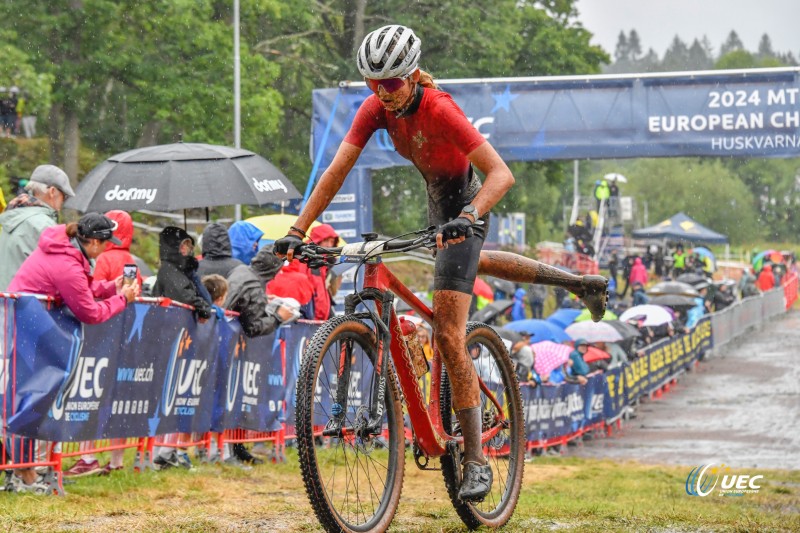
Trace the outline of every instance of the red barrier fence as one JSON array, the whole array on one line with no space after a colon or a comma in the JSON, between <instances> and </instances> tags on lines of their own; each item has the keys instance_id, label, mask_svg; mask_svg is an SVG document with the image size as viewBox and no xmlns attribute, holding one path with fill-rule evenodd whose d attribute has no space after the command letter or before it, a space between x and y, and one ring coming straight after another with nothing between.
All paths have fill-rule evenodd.
<instances>
[{"instance_id":1,"label":"red barrier fence","mask_svg":"<svg viewBox=\"0 0 800 533\"><path fill-rule=\"evenodd\" d=\"M550 265L557 266L562 266L572 271L582 274L588 274L595 275L599 273L599 263L586 255L575 252L568 252L564 250L549 248L537 248L538 260Z\"/></svg>"},{"instance_id":2,"label":"red barrier fence","mask_svg":"<svg viewBox=\"0 0 800 533\"><path fill-rule=\"evenodd\" d=\"M787 310L790 309L798 297L798 290L799 286L798 281L798 273L790 273L787 277L783 284L786 308Z\"/></svg>"}]
</instances>

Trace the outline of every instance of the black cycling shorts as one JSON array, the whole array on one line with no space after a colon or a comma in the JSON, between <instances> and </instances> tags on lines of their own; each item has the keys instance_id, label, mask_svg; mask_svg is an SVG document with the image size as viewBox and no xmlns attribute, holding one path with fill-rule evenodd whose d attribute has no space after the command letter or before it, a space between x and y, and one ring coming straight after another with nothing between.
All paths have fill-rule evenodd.
<instances>
[{"instance_id":1,"label":"black cycling shorts","mask_svg":"<svg viewBox=\"0 0 800 533\"><path fill-rule=\"evenodd\" d=\"M469 294L473 293L475 280L477 275L481 251L488 229L488 214L482 219L484 223L483 227L473 229L474 235L459 244L450 245L445 249L435 251L434 290L449 290Z\"/></svg>"}]
</instances>

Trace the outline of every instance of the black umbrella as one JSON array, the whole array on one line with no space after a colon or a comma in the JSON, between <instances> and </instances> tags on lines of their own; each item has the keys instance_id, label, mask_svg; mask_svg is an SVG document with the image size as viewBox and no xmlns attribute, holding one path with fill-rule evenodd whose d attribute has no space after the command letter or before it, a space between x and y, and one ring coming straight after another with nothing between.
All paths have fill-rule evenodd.
<instances>
[{"instance_id":1,"label":"black umbrella","mask_svg":"<svg viewBox=\"0 0 800 533\"><path fill-rule=\"evenodd\" d=\"M651 296L658 296L670 294L673 295L680 295L690 297L696 297L700 296L696 289L690 285L686 283L678 281L670 281L658 283L645 292Z\"/></svg>"},{"instance_id":2,"label":"black umbrella","mask_svg":"<svg viewBox=\"0 0 800 533\"><path fill-rule=\"evenodd\" d=\"M481 309L477 311L470 317L470 321L489 323L493 322L500 315L507 311L513 304L513 300L501 299L488 304Z\"/></svg>"},{"instance_id":3,"label":"black umbrella","mask_svg":"<svg viewBox=\"0 0 800 533\"><path fill-rule=\"evenodd\" d=\"M83 212L93 211L102 212L114 209L133 211L145 209L156 211L174 211L184 209L238 204L261 205L299 198L301 194L282 173L264 158L250 151L221 146L192 143L177 143L136 149L113 156L93 169L78 185L75 196L66 203L67 207Z\"/></svg>"},{"instance_id":4,"label":"black umbrella","mask_svg":"<svg viewBox=\"0 0 800 533\"><path fill-rule=\"evenodd\" d=\"M512 346L523 339L521 334L511 330L504 328L500 328L494 327L495 330L501 338L507 340L511 342Z\"/></svg>"},{"instance_id":5,"label":"black umbrella","mask_svg":"<svg viewBox=\"0 0 800 533\"><path fill-rule=\"evenodd\" d=\"M516 285L513 282L494 277L488 276L487 281L493 289L504 293L509 296L513 296L516 289Z\"/></svg>"},{"instance_id":6,"label":"black umbrella","mask_svg":"<svg viewBox=\"0 0 800 533\"><path fill-rule=\"evenodd\" d=\"M621 334L623 341L635 338L640 336L640 331L635 327L625 322L616 320L603 321L611 326Z\"/></svg>"},{"instance_id":7,"label":"black umbrella","mask_svg":"<svg viewBox=\"0 0 800 533\"><path fill-rule=\"evenodd\" d=\"M695 273L690 272L679 275L675 280L681 282L694 286L698 284L705 283L708 281L706 277L702 275Z\"/></svg>"},{"instance_id":8,"label":"black umbrella","mask_svg":"<svg viewBox=\"0 0 800 533\"><path fill-rule=\"evenodd\" d=\"M696 304L693 298L681 295L673 294L667 294L663 295L652 297L648 303L658 305L674 308L690 308L695 306Z\"/></svg>"}]
</instances>

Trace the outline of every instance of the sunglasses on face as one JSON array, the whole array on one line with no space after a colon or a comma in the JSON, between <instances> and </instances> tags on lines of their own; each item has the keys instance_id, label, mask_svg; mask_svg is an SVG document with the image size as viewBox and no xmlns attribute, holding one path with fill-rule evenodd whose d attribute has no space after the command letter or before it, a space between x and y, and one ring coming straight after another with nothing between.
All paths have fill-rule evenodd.
<instances>
[{"instance_id":1,"label":"sunglasses on face","mask_svg":"<svg viewBox=\"0 0 800 533\"><path fill-rule=\"evenodd\" d=\"M366 84L373 92L377 93L379 88L382 87L387 93L391 94L402 88L405 84L405 78L396 78L380 79L380 80L365 78Z\"/></svg>"}]
</instances>

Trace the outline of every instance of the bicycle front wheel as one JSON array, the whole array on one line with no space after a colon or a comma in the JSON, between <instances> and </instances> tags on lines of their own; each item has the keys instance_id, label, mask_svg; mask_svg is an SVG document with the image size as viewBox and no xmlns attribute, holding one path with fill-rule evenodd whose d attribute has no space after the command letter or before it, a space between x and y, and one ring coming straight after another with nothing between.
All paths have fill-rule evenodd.
<instances>
[{"instance_id":1,"label":"bicycle front wheel","mask_svg":"<svg viewBox=\"0 0 800 533\"><path fill-rule=\"evenodd\" d=\"M297 384L297 432L299 459L306 491L318 519L327 531L369 532L386 530L394 517L401 493L404 470L404 439L402 407L391 364L389 368L386 390L383 399L383 432L378 436L359 436L350 430L343 436L322 437L322 429L331 423L337 411L343 420L342 426L350 429L363 427L370 415L371 387L377 351L374 332L362 321L346 317L337 317L324 324L315 334L305 352ZM345 402L336 402L339 368L344 361L349 362L350 368Z\"/></svg>"},{"instance_id":2,"label":"bicycle front wheel","mask_svg":"<svg viewBox=\"0 0 800 533\"><path fill-rule=\"evenodd\" d=\"M521 489L524 465L525 442L521 395L511 359L501 339L491 327L478 323L468 323L466 344L478 374L501 406L507 425L489 441L484 444L484 453L493 469L493 484L490 492L482 503L466 503L457 498L462 479L460 463L462 446L441 457L442 472L451 502L465 525L471 529L476 529L482 525L494 528L504 525L513 515ZM452 433L456 420L452 407L450 383L444 370L439 397L444 428ZM498 414L498 408L482 390L481 399L485 432L490 427Z\"/></svg>"}]
</instances>

